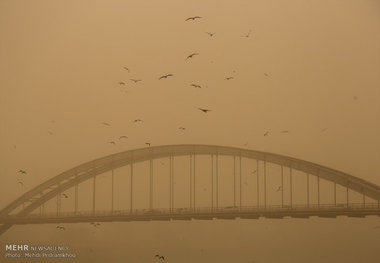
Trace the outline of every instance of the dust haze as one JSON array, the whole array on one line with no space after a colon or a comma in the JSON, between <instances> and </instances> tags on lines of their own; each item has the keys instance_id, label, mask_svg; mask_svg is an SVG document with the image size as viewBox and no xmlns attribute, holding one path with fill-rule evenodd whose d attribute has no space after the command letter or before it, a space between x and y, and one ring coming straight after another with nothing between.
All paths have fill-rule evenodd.
<instances>
[{"instance_id":1,"label":"dust haze","mask_svg":"<svg viewBox=\"0 0 380 263\"><path fill-rule=\"evenodd\" d=\"M223 0L219 1L128 0L28 1L0 0L0 209L34 187L67 170L91 160L123 151L162 145L187 144L221 145L281 154L329 167L380 185L379 165L380 161L380 3L374 0L270 1ZM78 256L74 259L28 259L23 262L282 262L370 262L380 262L380 217L351 218L343 216L335 219L312 217L308 219L247 219L202 221L124 222L102 223L97 226L87 223L29 225L16 225L0 236L1 262L21 262L15 259L3 257L5 244L56 245L68 246ZM165 207L168 189L165 185L168 160L164 158L153 161L157 178L154 200L155 207ZM115 171L115 209L128 209L129 167ZM109 209L110 172L97 176L98 210ZM79 185L79 210L91 210L92 180ZM146 209L147 176L135 180L137 208ZM208 206L210 195L209 181L205 180L200 189L198 205ZM62 199L62 211L72 211L74 189L68 189ZM270 202L279 204L278 177L267 182L271 191ZM198 158L199 175L207 174L207 159ZM185 157L176 160L179 174L186 174ZM184 180L177 179L177 197L187 189ZM243 165L247 175L246 187L250 186L249 172L256 168L248 162ZM227 159L221 178L231 173L233 163ZM230 206L231 192L225 190L220 200ZM135 173L145 173L148 169L147 164L136 164ZM54 200L46 204L46 211L55 212ZM187 200L178 198L178 207L187 205ZM344 199L344 189L339 189L339 198ZM165 260L157 258L156 254L165 256ZM362 197L353 195L359 203Z\"/></svg>"}]
</instances>

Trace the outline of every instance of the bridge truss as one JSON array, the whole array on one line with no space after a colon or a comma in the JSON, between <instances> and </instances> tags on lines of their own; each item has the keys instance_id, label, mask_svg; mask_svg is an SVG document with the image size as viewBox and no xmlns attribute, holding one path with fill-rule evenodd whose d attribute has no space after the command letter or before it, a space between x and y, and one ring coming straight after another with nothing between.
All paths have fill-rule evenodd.
<instances>
[{"instance_id":1,"label":"bridge truss","mask_svg":"<svg viewBox=\"0 0 380 263\"><path fill-rule=\"evenodd\" d=\"M111 155L82 164L66 171L50 179L27 192L0 211L0 235L15 224L73 222L191 219L234 218L258 218L262 216L280 218L285 216L300 217L318 216L333 217L340 215L357 216L380 215L380 187L362 179L321 165L294 158L271 153L229 147L206 145L167 145L131 150ZM102 175L107 175L110 179L110 202L106 209L101 211L97 208L98 192L104 191L104 187L97 185L97 179ZM123 182L128 181L123 190L123 199L129 200L129 208L115 209L116 188L121 184L116 182L116 172L123 168ZM91 182L91 191L85 191L90 197L90 209L83 211L79 209L80 197L79 185ZM62 201L64 193L70 189L74 192L72 211L62 211ZM328 203L320 201L325 200L326 190L321 191L321 181L330 185L328 193L330 198ZM54 213L45 211L45 204L56 198ZM141 198L141 188L135 185L142 177L146 178L145 185L146 190ZM157 196L156 189L163 185L163 194ZM142 199L146 200L145 206L141 206ZM275 203L272 196L278 196ZM158 203L167 205L157 207ZM160 170L160 177L155 171ZM165 169L159 167L164 164ZM350 197L356 195L355 200Z\"/></svg>"}]
</instances>

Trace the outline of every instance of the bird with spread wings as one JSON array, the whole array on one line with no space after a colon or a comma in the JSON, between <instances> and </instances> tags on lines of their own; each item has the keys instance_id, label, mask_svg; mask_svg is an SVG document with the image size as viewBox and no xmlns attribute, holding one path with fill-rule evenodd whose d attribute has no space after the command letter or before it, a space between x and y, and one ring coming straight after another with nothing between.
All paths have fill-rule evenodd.
<instances>
[{"instance_id":1,"label":"bird with spread wings","mask_svg":"<svg viewBox=\"0 0 380 263\"><path fill-rule=\"evenodd\" d=\"M202 88L200 85L196 84L192 84L189 86L193 86L195 88Z\"/></svg>"},{"instance_id":2,"label":"bird with spread wings","mask_svg":"<svg viewBox=\"0 0 380 263\"><path fill-rule=\"evenodd\" d=\"M186 21L192 20L193 22L195 19L199 19L203 17L197 16L193 16L195 17L190 17L185 20Z\"/></svg>"},{"instance_id":3,"label":"bird with spread wings","mask_svg":"<svg viewBox=\"0 0 380 263\"><path fill-rule=\"evenodd\" d=\"M212 110L208 109L206 109L198 107L197 109L198 109L203 112L206 113Z\"/></svg>"},{"instance_id":4,"label":"bird with spread wings","mask_svg":"<svg viewBox=\"0 0 380 263\"><path fill-rule=\"evenodd\" d=\"M193 57L193 56L200 55L197 53L193 53L189 55L186 57L186 60Z\"/></svg>"},{"instance_id":5,"label":"bird with spread wings","mask_svg":"<svg viewBox=\"0 0 380 263\"><path fill-rule=\"evenodd\" d=\"M248 38L250 36L251 30L252 29L250 29L247 35L243 35L242 37L244 37Z\"/></svg>"},{"instance_id":6,"label":"bird with spread wings","mask_svg":"<svg viewBox=\"0 0 380 263\"><path fill-rule=\"evenodd\" d=\"M165 260L165 257L161 255L156 254L155 257L156 258L163 260Z\"/></svg>"},{"instance_id":7,"label":"bird with spread wings","mask_svg":"<svg viewBox=\"0 0 380 263\"><path fill-rule=\"evenodd\" d=\"M159 76L159 80L164 79L165 77L165 79L171 76L173 76L173 74L166 74L168 75L164 75L160 77Z\"/></svg>"}]
</instances>

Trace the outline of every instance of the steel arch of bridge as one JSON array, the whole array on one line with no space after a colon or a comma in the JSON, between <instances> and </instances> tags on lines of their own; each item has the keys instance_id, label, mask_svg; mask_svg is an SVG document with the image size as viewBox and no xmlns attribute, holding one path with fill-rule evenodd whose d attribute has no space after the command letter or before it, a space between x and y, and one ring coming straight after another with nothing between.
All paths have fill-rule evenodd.
<instances>
[{"instance_id":1,"label":"steel arch of bridge","mask_svg":"<svg viewBox=\"0 0 380 263\"><path fill-rule=\"evenodd\" d=\"M304 172L308 174L312 174L324 179L352 190L358 192L375 200L380 200L380 187L374 184L359 178L321 165L290 157L272 153L231 147L208 145L168 145L164 146L157 146L131 150L114 154L87 162L66 171L50 179L27 192L0 211L0 217L8 216L18 208L22 207L21 211L17 213L17 217L24 217L40 206L67 189L76 186L80 183L95 177L95 176L108 171L128 165L133 169L133 164L138 162L147 161L159 158L172 158L178 156L185 156L206 155L217 156L222 155L242 157L275 164ZM12 224L4 224L0 229L0 234L10 227Z\"/></svg>"}]
</instances>

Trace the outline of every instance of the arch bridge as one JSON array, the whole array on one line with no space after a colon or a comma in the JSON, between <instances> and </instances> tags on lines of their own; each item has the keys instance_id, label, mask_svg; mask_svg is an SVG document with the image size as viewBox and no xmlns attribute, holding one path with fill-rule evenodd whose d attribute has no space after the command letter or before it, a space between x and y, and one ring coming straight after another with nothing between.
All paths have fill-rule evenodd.
<instances>
[{"instance_id":1,"label":"arch bridge","mask_svg":"<svg viewBox=\"0 0 380 263\"><path fill-rule=\"evenodd\" d=\"M277 154L238 148L208 145L169 145L144 148L117 153L84 163L66 171L48 180L22 195L0 211L0 235L13 225L24 224L127 221L146 220L173 220L255 218L263 217L274 218L292 217L307 218L311 216L334 217L341 215L360 217L368 215L380 215L380 187L362 179L333 169L303 160Z\"/></svg>"}]
</instances>

